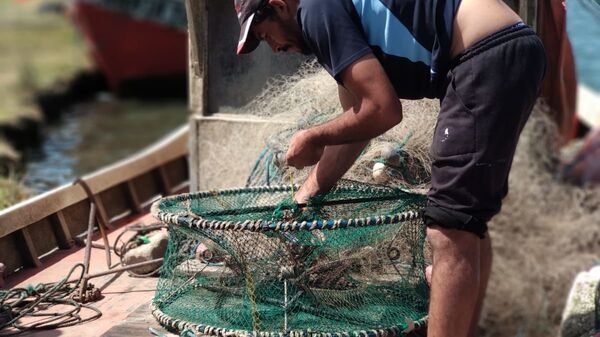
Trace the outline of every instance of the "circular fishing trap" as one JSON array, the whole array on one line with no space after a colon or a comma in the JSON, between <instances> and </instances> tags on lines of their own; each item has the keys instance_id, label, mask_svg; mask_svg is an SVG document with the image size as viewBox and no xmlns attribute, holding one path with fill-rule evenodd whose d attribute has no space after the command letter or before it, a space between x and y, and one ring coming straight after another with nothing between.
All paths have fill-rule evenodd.
<instances>
[{"instance_id":1,"label":"circular fishing trap","mask_svg":"<svg viewBox=\"0 0 600 337\"><path fill-rule=\"evenodd\" d=\"M309 336L313 337L350 336L401 336L425 324L429 292L424 273L426 265L424 256L425 230L420 214L425 197L398 189L345 182L324 196L300 206L291 202L295 186L273 187L259 187L180 195L163 199L153 205L153 216L169 225L169 243L156 293L152 303L153 314L162 325L177 331L189 329L196 333L221 336Z\"/></svg>"}]
</instances>

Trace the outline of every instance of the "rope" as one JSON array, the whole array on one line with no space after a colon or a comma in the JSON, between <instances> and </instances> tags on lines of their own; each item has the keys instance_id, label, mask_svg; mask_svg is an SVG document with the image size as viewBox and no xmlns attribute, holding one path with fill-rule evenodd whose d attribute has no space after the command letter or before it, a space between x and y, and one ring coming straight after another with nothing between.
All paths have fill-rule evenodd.
<instances>
[{"instance_id":1,"label":"rope","mask_svg":"<svg viewBox=\"0 0 600 337\"><path fill-rule=\"evenodd\" d=\"M258 311L257 299L256 294L256 288L254 280L251 274L246 261L242 253L239 256L245 279L246 279L246 285L248 297L250 301L252 307L252 311L253 331L260 331L260 323L261 325L260 315Z\"/></svg>"},{"instance_id":2,"label":"rope","mask_svg":"<svg viewBox=\"0 0 600 337\"><path fill-rule=\"evenodd\" d=\"M596 287L595 300L595 329L596 337L598 337L599 334L600 336L600 281Z\"/></svg>"},{"instance_id":3,"label":"rope","mask_svg":"<svg viewBox=\"0 0 600 337\"><path fill-rule=\"evenodd\" d=\"M16 288L0 293L0 336L11 336L35 330L44 330L61 328L84 323L99 318L102 314L98 309L92 306L80 303L72 298L83 279L84 265L78 262L69 272L65 278L56 283L40 284L23 288ZM81 272L74 286L69 285L68 281L77 268L81 268ZM80 314L82 309L87 309L96 313L84 319ZM67 306L72 308L62 312L53 311L49 309L58 305L62 307ZM28 324L22 324L18 322L27 317L36 317L34 321Z\"/></svg>"}]
</instances>

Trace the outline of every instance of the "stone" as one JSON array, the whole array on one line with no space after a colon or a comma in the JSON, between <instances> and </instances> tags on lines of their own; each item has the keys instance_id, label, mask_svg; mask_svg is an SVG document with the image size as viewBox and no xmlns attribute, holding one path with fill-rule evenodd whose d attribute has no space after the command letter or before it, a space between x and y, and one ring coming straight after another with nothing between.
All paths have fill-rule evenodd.
<instances>
[{"instance_id":1,"label":"stone","mask_svg":"<svg viewBox=\"0 0 600 337\"><path fill-rule=\"evenodd\" d=\"M560 337L596 337L600 336L595 330L595 316L597 296L596 294L600 281L600 266L597 266L586 272L581 272L576 277L568 297L566 306L563 312L560 333Z\"/></svg>"},{"instance_id":2,"label":"stone","mask_svg":"<svg viewBox=\"0 0 600 337\"><path fill-rule=\"evenodd\" d=\"M126 265L130 265L164 257L166 250L168 241L168 237L167 233L162 231L148 238L150 242L148 243L127 251L123 258L123 263ZM158 262L132 269L132 272L138 274L147 274L159 269L163 262Z\"/></svg>"}]
</instances>

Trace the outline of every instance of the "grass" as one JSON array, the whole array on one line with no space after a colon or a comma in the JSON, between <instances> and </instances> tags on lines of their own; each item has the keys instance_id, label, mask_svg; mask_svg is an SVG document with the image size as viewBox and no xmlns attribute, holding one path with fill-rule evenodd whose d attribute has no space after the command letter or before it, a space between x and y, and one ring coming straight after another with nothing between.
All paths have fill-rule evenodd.
<instances>
[{"instance_id":1,"label":"grass","mask_svg":"<svg viewBox=\"0 0 600 337\"><path fill-rule=\"evenodd\" d=\"M0 210L6 208L26 199L31 196L30 195L29 191L19 182L16 179L8 177L10 178L0 178Z\"/></svg>"},{"instance_id":2,"label":"grass","mask_svg":"<svg viewBox=\"0 0 600 337\"><path fill-rule=\"evenodd\" d=\"M39 118L39 112L31 99L37 90L51 86L58 79L67 79L80 70L91 66L86 56L85 47L74 26L64 15L56 13L42 13L39 9L41 1L0 0L0 124L11 124L20 118L25 116ZM27 194L21 185L12 178L0 178L0 210L23 199ZM11 147L0 139L0 157L6 157L12 154L3 150ZM61 0L65 5L67 0Z\"/></svg>"},{"instance_id":3,"label":"grass","mask_svg":"<svg viewBox=\"0 0 600 337\"><path fill-rule=\"evenodd\" d=\"M30 98L35 91L49 86L58 79L71 77L76 71L89 66L83 43L71 22L65 16L55 13L40 13L39 8L41 2L37 1L18 2L13 0L0 0L0 67L0 123L9 122L31 111L33 107Z\"/></svg>"}]
</instances>

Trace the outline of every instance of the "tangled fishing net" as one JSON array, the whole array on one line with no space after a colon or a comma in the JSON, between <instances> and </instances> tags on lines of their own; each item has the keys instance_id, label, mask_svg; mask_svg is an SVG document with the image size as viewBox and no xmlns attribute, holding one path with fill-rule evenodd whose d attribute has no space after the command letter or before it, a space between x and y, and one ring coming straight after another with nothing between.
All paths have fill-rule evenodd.
<instances>
[{"instance_id":1,"label":"tangled fishing net","mask_svg":"<svg viewBox=\"0 0 600 337\"><path fill-rule=\"evenodd\" d=\"M247 180L247 186L274 185L294 183L294 180L302 182L308 174L309 168L299 171L285 166L285 155L290 138L298 131L329 120L342 112L339 102L336 83L318 64L308 63L294 76L273 78L263 93L242 109L250 114L282 120L294 121L295 125L276 128L269 137ZM439 107L439 101L426 99L415 101L402 101L404 121L385 134L371 141L346 176L349 179L374 184L383 184L389 186L400 186L412 189L426 189L430 180L431 160L429 156L429 150Z\"/></svg>"},{"instance_id":2,"label":"tangled fishing net","mask_svg":"<svg viewBox=\"0 0 600 337\"><path fill-rule=\"evenodd\" d=\"M502 211L489 224L495 256L481 323L485 329L483 337L511 337L518 336L543 337L557 334L562 311L571 282L577 273L600 261L600 187L581 187L571 185L561 180L558 173L561 167L560 136L544 101L539 101L521 136L513 164L509 182L509 193L504 201ZM281 163L281 153L285 154L290 139L295 131L326 120L341 112L337 99L336 84L325 72L308 67L302 75L289 82L282 79L274 82L270 91L272 95L255 102L261 108L253 110L254 114L283 117L298 121L297 125L279 130L269 139L248 180L248 185L275 184L295 180L301 183L309 170L293 173ZM344 178L390 186L400 186L424 190L428 188L431 162L429 151L440 103L435 100L403 101L403 121L384 135L373 140ZM376 179L374 173L377 162L383 164L383 179Z\"/></svg>"},{"instance_id":3,"label":"tangled fishing net","mask_svg":"<svg viewBox=\"0 0 600 337\"><path fill-rule=\"evenodd\" d=\"M563 308L572 282L577 273L588 269L600 260L600 188L575 186L564 182L559 178L561 163L560 140L558 129L549 116L548 107L540 101L534 110L521 136L509 180L510 191L503 204L503 211L491 220L490 229L495 253L494 262L483 318L483 324L489 337L518 336L544 337L557 335Z\"/></svg>"},{"instance_id":4,"label":"tangled fishing net","mask_svg":"<svg viewBox=\"0 0 600 337\"><path fill-rule=\"evenodd\" d=\"M543 337L557 334L562 309L571 283L577 272L587 269L600 259L600 188L573 186L561 181L557 173L560 169L559 135L543 103L538 103L521 136L510 177L510 192L504 201L503 210L489 224L495 254L493 268L481 322L486 331L481 336L492 337L512 337L516 336ZM247 113L282 120L292 121L292 125L274 127L266 141L260 157L243 159L256 160L246 186L278 185L303 182L309 170L293 171L284 165L284 157L290 139L296 131L327 120L340 113L336 83L323 71L309 64L297 76L273 79L266 91L242 110ZM423 190L428 188L431 162L429 151L440 103L435 100L406 101L402 100L404 121L384 135L373 140L344 178L370 184ZM207 248L197 249L197 255L209 260L214 252L213 265L202 265L204 272L229 270L214 265L225 261L220 255L218 245L204 239ZM190 235L188 260L203 237L196 229L173 228L182 239ZM375 164L386 173L375 178ZM415 250L423 249L417 241ZM196 305L200 300L189 300Z\"/></svg>"},{"instance_id":5,"label":"tangled fishing net","mask_svg":"<svg viewBox=\"0 0 600 337\"><path fill-rule=\"evenodd\" d=\"M424 254L425 232L419 212L424 202L424 196L397 189L345 181L328 194L302 205L291 202L296 186L274 187L259 187L182 195L163 199L153 207L153 215L169 225L169 244L153 304L153 313L162 324L176 330L191 329L194 333L224 336L396 336L405 334L425 324L428 301L428 288L424 274L426 263Z\"/></svg>"}]
</instances>

